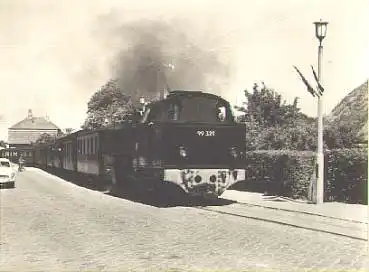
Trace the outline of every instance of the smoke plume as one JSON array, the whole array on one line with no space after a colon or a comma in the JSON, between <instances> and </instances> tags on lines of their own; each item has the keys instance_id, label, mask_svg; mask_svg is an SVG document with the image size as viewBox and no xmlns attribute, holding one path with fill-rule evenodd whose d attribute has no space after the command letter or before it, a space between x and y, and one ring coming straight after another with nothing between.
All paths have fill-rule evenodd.
<instances>
[{"instance_id":1,"label":"smoke plume","mask_svg":"<svg viewBox=\"0 0 369 272\"><path fill-rule=\"evenodd\" d=\"M121 90L135 100L141 96L151 99L157 97L159 89L162 90L168 86L172 90L202 90L219 94L227 88L229 76L229 65L226 54L220 49L222 44L215 44L216 39L210 40L211 34L207 33L197 33L188 22L177 20L168 21L160 20L139 20L131 22L121 23L113 32L115 42L114 47L118 47L118 53L112 57L112 78L116 79Z\"/></svg>"}]
</instances>

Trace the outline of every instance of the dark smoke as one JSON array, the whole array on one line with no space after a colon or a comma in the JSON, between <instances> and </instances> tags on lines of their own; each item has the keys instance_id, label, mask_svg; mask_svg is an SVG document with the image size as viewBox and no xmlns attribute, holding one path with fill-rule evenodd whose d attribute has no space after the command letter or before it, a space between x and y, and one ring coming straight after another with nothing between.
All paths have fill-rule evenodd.
<instances>
[{"instance_id":1,"label":"dark smoke","mask_svg":"<svg viewBox=\"0 0 369 272\"><path fill-rule=\"evenodd\" d=\"M211 33L202 33L204 36L197 39L191 31L193 30L188 22L178 21L180 20L166 22L164 21L140 20L119 25L113 35L118 35L118 44L113 45L119 47L119 52L113 59L113 64L112 77L118 80L119 86L124 93L131 96L135 100L141 96L151 99L157 96L159 89L164 89L168 83L170 89L191 90L202 90L219 94L227 87L229 72L229 66L225 61L220 59L219 45L212 43L200 42L201 38L206 41L206 37L211 37ZM173 71L165 66L169 64L174 66Z\"/></svg>"}]
</instances>

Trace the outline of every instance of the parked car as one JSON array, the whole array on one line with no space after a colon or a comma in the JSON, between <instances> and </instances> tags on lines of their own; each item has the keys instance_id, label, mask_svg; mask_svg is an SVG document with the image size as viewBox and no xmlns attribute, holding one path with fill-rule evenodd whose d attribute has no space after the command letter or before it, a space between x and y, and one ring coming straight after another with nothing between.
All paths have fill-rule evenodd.
<instances>
[{"instance_id":1,"label":"parked car","mask_svg":"<svg viewBox=\"0 0 369 272\"><path fill-rule=\"evenodd\" d=\"M5 158L0 158L0 187L3 187L8 186L12 188L16 187L15 186L16 176L16 170L13 166L9 159Z\"/></svg>"}]
</instances>

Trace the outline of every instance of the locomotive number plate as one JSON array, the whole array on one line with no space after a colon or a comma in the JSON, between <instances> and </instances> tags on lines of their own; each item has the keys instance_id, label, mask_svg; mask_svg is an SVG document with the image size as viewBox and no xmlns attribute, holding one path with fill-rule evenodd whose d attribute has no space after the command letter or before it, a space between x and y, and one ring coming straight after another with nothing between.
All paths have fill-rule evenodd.
<instances>
[{"instance_id":1,"label":"locomotive number plate","mask_svg":"<svg viewBox=\"0 0 369 272\"><path fill-rule=\"evenodd\" d=\"M198 136L205 137L211 137L216 135L214 134L216 134L214 130L197 130L197 132L196 132Z\"/></svg>"}]
</instances>

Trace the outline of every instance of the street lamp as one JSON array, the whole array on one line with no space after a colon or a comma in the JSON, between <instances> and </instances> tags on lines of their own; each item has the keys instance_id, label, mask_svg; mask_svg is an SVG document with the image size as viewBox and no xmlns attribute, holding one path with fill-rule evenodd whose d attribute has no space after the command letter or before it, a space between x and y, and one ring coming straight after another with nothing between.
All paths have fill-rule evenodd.
<instances>
[{"instance_id":1,"label":"street lamp","mask_svg":"<svg viewBox=\"0 0 369 272\"><path fill-rule=\"evenodd\" d=\"M320 204L324 202L324 163L323 140L323 114L322 110L323 98L322 96L318 96L318 107L317 112L318 110L318 139L317 156L316 175L317 173L316 196L315 203ZM323 51L322 40L326 37L327 27L328 23L321 20L318 22L314 22L315 26L315 32L316 36L319 41L318 54L318 83L322 86L321 65L321 60Z\"/></svg>"}]
</instances>

